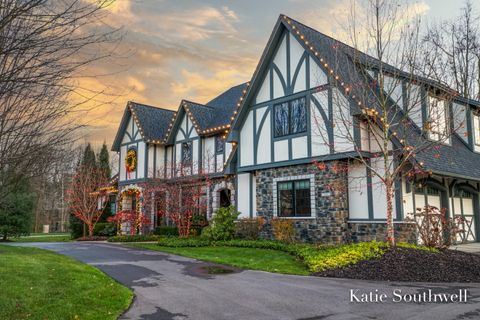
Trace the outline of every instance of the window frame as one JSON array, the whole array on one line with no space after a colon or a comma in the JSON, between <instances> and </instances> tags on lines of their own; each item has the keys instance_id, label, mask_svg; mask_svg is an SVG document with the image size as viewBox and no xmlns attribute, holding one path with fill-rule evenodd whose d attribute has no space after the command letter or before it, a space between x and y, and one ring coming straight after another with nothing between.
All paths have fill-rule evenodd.
<instances>
[{"instance_id":1,"label":"window frame","mask_svg":"<svg viewBox=\"0 0 480 320\"><path fill-rule=\"evenodd\" d=\"M450 144L451 137L450 118L450 109L449 105L448 100L443 97L437 95L429 94L427 96L427 121L430 127L427 132L428 139L436 142L446 144ZM434 130L435 127L439 127L437 128L440 129L440 122L437 124L434 123L437 122L431 119L433 114L432 109L432 99L437 100L437 107L439 102L443 103L443 115L444 127L445 131L441 133L441 130ZM436 118L440 119L438 116L439 112L436 106Z\"/></svg>"},{"instance_id":2,"label":"window frame","mask_svg":"<svg viewBox=\"0 0 480 320\"><path fill-rule=\"evenodd\" d=\"M480 113L472 112L473 132L473 142L474 146L480 147Z\"/></svg>"},{"instance_id":3,"label":"window frame","mask_svg":"<svg viewBox=\"0 0 480 320\"><path fill-rule=\"evenodd\" d=\"M290 180L278 181L276 182L277 202L277 217L282 218L296 218L300 219L305 218L312 218L312 213L311 203L312 199L311 194L311 179L307 178L303 178L301 179ZM282 214L281 197L280 192L286 190L280 188L280 184L291 184L291 189L285 189L291 192L291 202L293 210L293 215L288 216ZM308 214L303 214L299 215L298 212L297 194L297 190L307 190L308 200L309 205L308 206ZM296 189L296 184L301 182L305 182L309 184L307 188Z\"/></svg>"},{"instance_id":4,"label":"window frame","mask_svg":"<svg viewBox=\"0 0 480 320\"><path fill-rule=\"evenodd\" d=\"M298 96L300 97L291 98L287 100L279 101L273 104L273 139L281 139L297 135L302 135L308 132L308 127L309 118L308 114L309 110L308 109L308 101L307 96ZM300 131L292 132L293 124L292 118L293 102L299 100L304 100L303 106L305 113L305 120L304 129ZM287 104L287 133L283 134L277 134L277 122L276 120L277 108L281 107L285 104Z\"/></svg>"},{"instance_id":5,"label":"window frame","mask_svg":"<svg viewBox=\"0 0 480 320\"><path fill-rule=\"evenodd\" d=\"M225 147L225 140L220 136L215 136L215 154L218 155L222 155L224 153ZM219 150L218 145L219 141L221 141L222 146L221 150Z\"/></svg>"},{"instance_id":6,"label":"window frame","mask_svg":"<svg viewBox=\"0 0 480 320\"><path fill-rule=\"evenodd\" d=\"M193 162L193 141L185 141L181 143L181 159L182 165L191 165ZM190 157L189 162L186 162L184 158L184 154L185 146L188 145L189 145L189 151Z\"/></svg>"}]
</instances>

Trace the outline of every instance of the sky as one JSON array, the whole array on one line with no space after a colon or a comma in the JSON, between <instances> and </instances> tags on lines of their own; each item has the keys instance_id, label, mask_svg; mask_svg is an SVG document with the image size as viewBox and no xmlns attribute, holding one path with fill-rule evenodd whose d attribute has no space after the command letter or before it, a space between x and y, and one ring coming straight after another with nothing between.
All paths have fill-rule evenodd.
<instances>
[{"instance_id":1,"label":"sky","mask_svg":"<svg viewBox=\"0 0 480 320\"><path fill-rule=\"evenodd\" d=\"M345 40L349 9L353 0L239 0L235 1L163 0L118 0L115 4L107 8L103 18L104 22L115 28L121 28L123 38L116 49L117 55L94 65L96 78L82 79L80 85L87 91L102 91L103 95L96 96L94 107L85 109L80 117L88 126L82 133L84 142L90 142L97 146L105 141L108 146L112 144L127 102L132 101L169 109L177 110L181 100L186 99L200 103L205 103L229 88L233 86L250 80L279 14L285 14L324 33L340 40ZM440 21L459 14L463 2L448 0L411 1L409 9L424 22Z\"/></svg>"}]
</instances>

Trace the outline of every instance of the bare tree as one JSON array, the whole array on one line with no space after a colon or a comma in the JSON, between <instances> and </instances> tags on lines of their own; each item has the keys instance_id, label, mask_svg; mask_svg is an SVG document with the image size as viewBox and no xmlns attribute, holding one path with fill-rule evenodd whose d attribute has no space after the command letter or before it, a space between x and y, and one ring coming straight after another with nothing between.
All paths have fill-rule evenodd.
<instances>
[{"instance_id":1,"label":"bare tree","mask_svg":"<svg viewBox=\"0 0 480 320\"><path fill-rule=\"evenodd\" d=\"M121 33L108 27L102 21L105 7L111 4L114 0L105 0L90 2L75 0L0 0L0 184L2 193L8 192L18 179L7 171L29 176L40 176L50 165L61 157L63 149L71 144L80 125L75 113L94 99L100 92L91 91L89 95L85 96L85 89L80 88L79 81L81 77L96 76L88 71L88 66L97 61L111 57L113 47L121 38Z\"/></svg>"},{"instance_id":2,"label":"bare tree","mask_svg":"<svg viewBox=\"0 0 480 320\"><path fill-rule=\"evenodd\" d=\"M461 14L454 18L447 20L434 23L430 25L426 34L423 39L423 48L419 66L420 71L430 74L438 81L442 82L458 91L461 95L467 98L480 100L480 14L475 11L471 1L467 0L461 10Z\"/></svg>"},{"instance_id":3,"label":"bare tree","mask_svg":"<svg viewBox=\"0 0 480 320\"><path fill-rule=\"evenodd\" d=\"M366 167L372 181L368 187L381 188L385 195L387 228L386 240L395 245L394 222L394 206L395 192L402 178L409 178L417 174L428 174L420 157L425 152L449 142L453 130L447 109L448 101L453 98L454 92L446 87L425 78L421 78L415 75L420 45L419 37L420 21L411 15L408 5L401 1L368 0L352 2L350 21L348 28L352 47L334 41L335 61L330 67L335 85L332 90L333 113L327 125L322 117L314 115L317 125L316 132L334 152L356 151L351 166L357 163ZM433 93L427 96L427 111L423 107L423 88ZM316 95L317 100L325 99L328 91L319 91ZM326 129L326 125L333 127L331 135ZM363 177L358 177L364 184L369 180ZM319 163L317 167L324 167L325 163ZM364 54L359 51L367 51L370 55ZM341 68L343 73L336 72Z\"/></svg>"}]
</instances>

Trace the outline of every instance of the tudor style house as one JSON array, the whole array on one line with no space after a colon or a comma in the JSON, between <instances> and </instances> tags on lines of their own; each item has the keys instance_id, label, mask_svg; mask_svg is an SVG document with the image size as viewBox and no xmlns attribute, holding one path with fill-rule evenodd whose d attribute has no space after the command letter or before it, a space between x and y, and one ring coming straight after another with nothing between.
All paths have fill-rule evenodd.
<instances>
[{"instance_id":1,"label":"tudor style house","mask_svg":"<svg viewBox=\"0 0 480 320\"><path fill-rule=\"evenodd\" d=\"M374 156L378 152L374 134L363 128L361 105L377 106L376 95L361 90L382 90L375 81L380 67L379 61L286 16L280 15L250 82L231 88L206 104L183 100L176 112L128 102L113 148L120 157L119 194L126 193L118 205L142 209L140 183L159 177L170 180L179 174L209 175L214 183L205 192L209 218L219 206L234 204L243 218L259 217L293 220L300 240L333 243L384 239L386 228L386 193L377 176L371 174L371 168L381 169L382 163ZM480 223L480 111L480 102L462 98L447 88L431 80L411 75L382 63L388 79L398 81L391 93L390 107L399 111L394 114L409 118L400 130L413 141L438 140L438 147L426 149L414 158L412 167L421 164L423 172L396 181L394 206L395 228L401 241L415 241L414 224L406 220L407 215L428 204L445 209L450 217L463 216L463 231L459 236L460 241L479 241ZM263 231L263 237L272 237L268 222ZM358 161L359 153L370 163L370 168ZM393 137L388 150L402 142ZM425 127L435 128L425 137L423 131ZM444 132L449 132L448 139L440 141ZM431 114L437 115L432 124ZM418 99L412 99L412 91Z\"/></svg>"},{"instance_id":2,"label":"tudor style house","mask_svg":"<svg viewBox=\"0 0 480 320\"><path fill-rule=\"evenodd\" d=\"M246 83L231 88L209 102L204 104L183 100L176 112L132 102L128 102L118 131L111 150L119 153L119 165L117 210L135 210L146 215L153 222L152 227L160 224L154 208L146 208L143 202L145 198L144 191L149 182L189 175L200 179L208 177L209 185L204 195L207 206L205 214L209 217L218 207L235 205L235 195L234 180L224 174L228 172L225 164L232 151L232 143L225 143L226 133L240 100L245 92Z\"/></svg>"}]
</instances>

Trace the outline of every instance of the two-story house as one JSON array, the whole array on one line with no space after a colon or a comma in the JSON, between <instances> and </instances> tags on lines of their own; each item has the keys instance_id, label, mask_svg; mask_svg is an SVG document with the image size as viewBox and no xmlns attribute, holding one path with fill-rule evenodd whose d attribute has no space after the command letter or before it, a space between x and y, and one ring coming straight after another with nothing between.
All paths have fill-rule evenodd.
<instances>
[{"instance_id":1,"label":"two-story house","mask_svg":"<svg viewBox=\"0 0 480 320\"><path fill-rule=\"evenodd\" d=\"M451 133L437 147L427 148L412 159L412 166L422 166L422 172L396 181L393 209L396 232L402 240L413 240L413 224L405 220L406 216L427 204L446 209L451 217L461 216L465 220L460 240L477 241L480 230L480 111L480 102L462 98L450 89L433 81L406 73L375 59L288 17L280 15L250 82L231 88L211 101L204 104L183 100L176 112L132 103L128 104L112 149L120 153L119 193L126 193L118 205L145 210L140 203L142 195L137 183L157 178L172 179L180 175L203 176L208 175L213 182L205 192L209 218L217 207L234 204L244 218L261 216L267 218L292 219L302 240L335 243L385 238L387 212L386 193L378 176L372 174L372 168L381 171L382 163L376 156L379 147L376 134L363 127L362 105L369 105L374 113L379 93L387 88L380 88L377 79L380 67L386 75L385 86L390 82L397 84L390 92L389 105L397 116L408 118L399 120L396 130L412 145L418 140L440 141L445 132ZM394 137L386 145L392 151L404 142ZM358 161L360 151L370 166ZM264 235L272 236L267 224Z\"/></svg>"},{"instance_id":2,"label":"two-story house","mask_svg":"<svg viewBox=\"0 0 480 320\"><path fill-rule=\"evenodd\" d=\"M144 202L145 194L149 182L188 176L197 177L199 181L208 177L209 182L204 195L207 206L205 214L209 216L219 207L224 207L235 204L235 194L234 181L227 173L225 164L232 151L232 144L225 142L226 134L239 103L246 91L247 84L242 84L231 88L212 100L204 104L183 100L176 112L132 102L128 102L112 147L119 155L119 164L117 210L134 210L145 215L153 222L152 227L159 223L155 206L146 206Z\"/></svg>"},{"instance_id":3,"label":"two-story house","mask_svg":"<svg viewBox=\"0 0 480 320\"><path fill-rule=\"evenodd\" d=\"M362 104L375 108L377 95L365 91L377 86L376 77L380 63L375 59L286 16L280 16L254 73L248 90L230 131L228 141L238 144L235 157L236 163L238 209L244 217L262 216L272 218L292 219L301 238L308 241L339 242L358 241L385 238L387 211L385 190L376 175L371 175L370 168L357 161L360 150L372 167L381 170L382 164L375 156L375 139L360 125L359 108ZM428 79L413 76L387 65L382 65L388 79L395 79L400 84L388 93L395 99L390 108L398 108L399 114L408 109L409 122L403 121L400 129L412 140L439 139L441 134L424 137L422 130L431 120L432 113L440 120L435 122L437 132L444 132L455 126L457 130L437 147L429 148L417 155L413 161L420 164L429 175L397 180L395 189L394 214L396 231L402 240L413 240L412 224L405 221L406 215L427 204L446 209L450 216L462 216L465 220L460 238L476 242L479 229L480 153L480 122L477 110L480 102L461 98L449 89ZM416 93L420 101L414 101L412 92ZM391 145L400 143L392 138Z\"/></svg>"}]
</instances>

